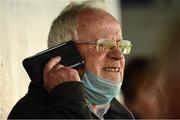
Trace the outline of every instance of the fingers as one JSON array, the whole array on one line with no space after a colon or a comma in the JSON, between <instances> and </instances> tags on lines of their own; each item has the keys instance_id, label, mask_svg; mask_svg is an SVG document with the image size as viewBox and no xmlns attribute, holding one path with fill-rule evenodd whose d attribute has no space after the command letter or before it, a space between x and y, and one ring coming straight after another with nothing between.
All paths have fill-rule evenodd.
<instances>
[{"instance_id":1,"label":"fingers","mask_svg":"<svg viewBox=\"0 0 180 120\"><path fill-rule=\"evenodd\" d=\"M59 64L59 63L61 59L61 57L55 57L53 58L45 65L43 77L43 84L44 88L48 90L49 92L55 87L60 84L64 83L65 82L72 81L76 81L80 82L81 81L80 79L80 75L79 77L78 71L75 70L75 69L68 67L63 66L65 65Z\"/></svg>"},{"instance_id":2,"label":"fingers","mask_svg":"<svg viewBox=\"0 0 180 120\"><path fill-rule=\"evenodd\" d=\"M58 64L54 66L52 70L55 72L59 70L60 69L64 68L64 65Z\"/></svg>"},{"instance_id":3,"label":"fingers","mask_svg":"<svg viewBox=\"0 0 180 120\"><path fill-rule=\"evenodd\" d=\"M45 66L44 71L45 73L49 72L52 68L60 62L61 58L60 56L56 57L55 57L50 60Z\"/></svg>"}]
</instances>

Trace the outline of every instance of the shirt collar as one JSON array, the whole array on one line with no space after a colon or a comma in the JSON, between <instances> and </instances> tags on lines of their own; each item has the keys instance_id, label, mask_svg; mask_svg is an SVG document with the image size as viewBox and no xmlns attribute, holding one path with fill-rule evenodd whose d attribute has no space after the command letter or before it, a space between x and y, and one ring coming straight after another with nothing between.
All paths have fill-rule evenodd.
<instances>
[{"instance_id":1,"label":"shirt collar","mask_svg":"<svg viewBox=\"0 0 180 120\"><path fill-rule=\"evenodd\" d=\"M92 112L98 117L102 120L105 119L103 117L107 112L110 106L110 104L100 105L96 105L95 108L93 107L91 103L87 100L86 99L87 103L87 104L91 112Z\"/></svg>"}]
</instances>

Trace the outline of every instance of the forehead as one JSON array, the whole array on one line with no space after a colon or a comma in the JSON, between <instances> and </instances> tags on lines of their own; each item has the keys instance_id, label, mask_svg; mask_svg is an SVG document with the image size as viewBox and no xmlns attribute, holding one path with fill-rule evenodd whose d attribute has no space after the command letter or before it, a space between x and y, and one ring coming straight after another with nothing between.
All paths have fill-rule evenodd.
<instances>
[{"instance_id":1,"label":"forehead","mask_svg":"<svg viewBox=\"0 0 180 120\"><path fill-rule=\"evenodd\" d=\"M77 27L78 36L79 40L84 40L88 39L95 40L102 38L120 39L121 37L121 31L120 26L118 22L113 16L106 12L101 10L85 10L81 12L80 13L78 17L78 29Z\"/></svg>"}]
</instances>

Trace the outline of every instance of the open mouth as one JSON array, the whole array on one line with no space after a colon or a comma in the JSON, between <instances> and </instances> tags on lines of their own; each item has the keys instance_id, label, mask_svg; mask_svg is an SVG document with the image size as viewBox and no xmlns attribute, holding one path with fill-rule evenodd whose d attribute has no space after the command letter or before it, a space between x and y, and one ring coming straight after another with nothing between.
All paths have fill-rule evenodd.
<instances>
[{"instance_id":1,"label":"open mouth","mask_svg":"<svg viewBox=\"0 0 180 120\"><path fill-rule=\"evenodd\" d=\"M108 72L120 72L120 68L118 67L106 67L102 69L105 71Z\"/></svg>"}]
</instances>

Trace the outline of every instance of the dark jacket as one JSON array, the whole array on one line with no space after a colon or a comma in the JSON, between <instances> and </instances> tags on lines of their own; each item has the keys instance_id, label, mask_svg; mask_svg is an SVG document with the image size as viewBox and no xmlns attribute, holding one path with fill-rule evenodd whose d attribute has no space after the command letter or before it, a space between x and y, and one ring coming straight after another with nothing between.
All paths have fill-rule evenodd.
<instances>
[{"instance_id":1,"label":"dark jacket","mask_svg":"<svg viewBox=\"0 0 180 120\"><path fill-rule=\"evenodd\" d=\"M60 85L53 89L53 91L49 94L44 88L40 86L36 86L31 83L29 87L29 90L27 94L21 99L16 104L11 111L8 117L8 119L30 118L61 118L65 119L70 118L77 119L81 118L90 119L97 119L98 117L91 112L90 112L85 100L85 94L84 87L83 83L73 81L75 82L67 82ZM132 119L133 117L128 110L124 107L115 99L113 99L111 103L110 107L104 117L105 119L122 118Z\"/></svg>"}]
</instances>

